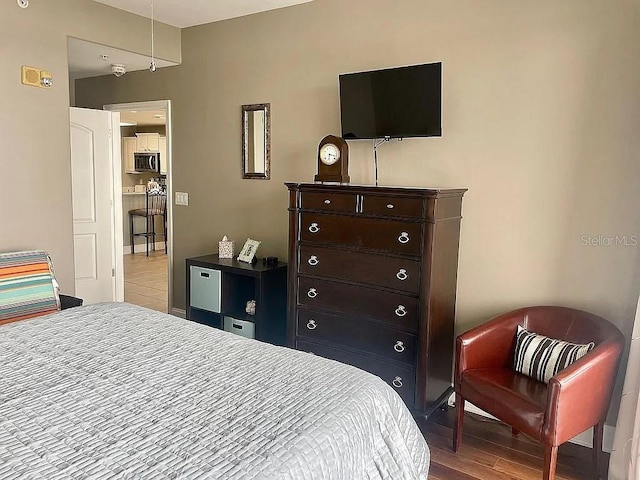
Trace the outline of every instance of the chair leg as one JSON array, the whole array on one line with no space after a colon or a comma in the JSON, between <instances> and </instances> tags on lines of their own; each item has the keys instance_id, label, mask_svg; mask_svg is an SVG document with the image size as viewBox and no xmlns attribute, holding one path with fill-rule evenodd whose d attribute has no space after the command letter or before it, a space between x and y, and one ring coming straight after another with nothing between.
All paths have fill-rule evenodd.
<instances>
[{"instance_id":1,"label":"chair leg","mask_svg":"<svg viewBox=\"0 0 640 480\"><path fill-rule=\"evenodd\" d=\"M558 446L544 445L544 465L543 480L555 480L556 462L557 460Z\"/></svg>"},{"instance_id":2,"label":"chair leg","mask_svg":"<svg viewBox=\"0 0 640 480\"><path fill-rule=\"evenodd\" d=\"M456 415L454 428L453 433L453 451L457 452L461 446L464 414L465 399L461 395L456 392L455 397L455 401Z\"/></svg>"},{"instance_id":3,"label":"chair leg","mask_svg":"<svg viewBox=\"0 0 640 480\"><path fill-rule=\"evenodd\" d=\"M153 251L157 250L156 249L156 241L155 222L155 215L152 215L151 218L151 223L152 239Z\"/></svg>"},{"instance_id":4,"label":"chair leg","mask_svg":"<svg viewBox=\"0 0 640 480\"><path fill-rule=\"evenodd\" d=\"M134 235L133 228L134 222L133 215L129 214L130 235L131 253L132 254L136 253L135 252L134 247Z\"/></svg>"},{"instance_id":5,"label":"chair leg","mask_svg":"<svg viewBox=\"0 0 640 480\"><path fill-rule=\"evenodd\" d=\"M146 221L146 232L145 236L146 244L146 255L148 258L149 254L149 216L145 217Z\"/></svg>"},{"instance_id":6,"label":"chair leg","mask_svg":"<svg viewBox=\"0 0 640 480\"><path fill-rule=\"evenodd\" d=\"M165 244L165 254L167 254L168 250L167 228L167 223L166 212L163 216L163 229L164 235L163 233Z\"/></svg>"},{"instance_id":7,"label":"chair leg","mask_svg":"<svg viewBox=\"0 0 640 480\"><path fill-rule=\"evenodd\" d=\"M593 438L593 444L592 448L593 462L594 479L598 480L600 477L600 459L602 451L603 436L604 428L604 422L602 421L594 425Z\"/></svg>"}]
</instances>

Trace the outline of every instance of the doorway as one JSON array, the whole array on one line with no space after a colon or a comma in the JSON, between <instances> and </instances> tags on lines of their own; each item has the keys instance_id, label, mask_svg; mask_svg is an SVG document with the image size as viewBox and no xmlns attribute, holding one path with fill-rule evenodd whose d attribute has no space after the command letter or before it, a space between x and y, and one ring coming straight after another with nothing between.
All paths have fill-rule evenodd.
<instances>
[{"instance_id":1,"label":"doorway","mask_svg":"<svg viewBox=\"0 0 640 480\"><path fill-rule=\"evenodd\" d=\"M172 169L171 104L169 100L104 105L104 110L120 112L122 145L122 201L121 218L116 220L117 224L122 226L124 278L124 295L125 301L149 308L170 313L172 309L173 236L172 187L171 175ZM135 236L131 245L130 224L134 221L134 232L144 229L147 219L134 216L130 218L129 211L145 208L147 186L154 181L166 190L166 225L164 231L165 235L156 237L150 244L148 256L146 237ZM145 151L160 151L160 172L139 172L133 163L133 153L142 149L145 142L149 142Z\"/></svg>"}]
</instances>

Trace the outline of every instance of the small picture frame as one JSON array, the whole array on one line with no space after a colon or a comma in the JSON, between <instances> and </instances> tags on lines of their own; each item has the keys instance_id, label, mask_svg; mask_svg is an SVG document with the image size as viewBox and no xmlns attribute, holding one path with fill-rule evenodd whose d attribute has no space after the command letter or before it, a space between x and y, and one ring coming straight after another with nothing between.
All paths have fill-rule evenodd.
<instances>
[{"instance_id":1,"label":"small picture frame","mask_svg":"<svg viewBox=\"0 0 640 480\"><path fill-rule=\"evenodd\" d=\"M248 238L239 254L237 259L242 262L249 263L253 263L255 255L259 246L261 242L250 238Z\"/></svg>"}]
</instances>

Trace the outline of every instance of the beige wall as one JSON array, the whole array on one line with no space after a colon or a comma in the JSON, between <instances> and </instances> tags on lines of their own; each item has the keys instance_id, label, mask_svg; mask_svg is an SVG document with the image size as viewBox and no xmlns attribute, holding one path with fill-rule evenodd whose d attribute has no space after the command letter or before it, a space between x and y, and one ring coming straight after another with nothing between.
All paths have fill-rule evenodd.
<instances>
[{"instance_id":1,"label":"beige wall","mask_svg":"<svg viewBox=\"0 0 640 480\"><path fill-rule=\"evenodd\" d=\"M105 103L167 98L173 101L174 190L190 192L190 206L175 208L175 306L184 307L184 257L213 251L224 233L240 243L247 237L262 239L260 254L286 255L287 225L285 181L309 181L314 177L317 142L327 133L339 133L338 73L436 61L444 62L443 137L390 142L379 148L381 184L470 188L465 198L459 269L458 327L461 331L500 311L525 304L560 303L599 312L627 330L640 284L638 246L583 246L582 236L636 235L640 224L639 189L633 187L640 174L640 94L636 81L640 73L640 7L632 1L586 0L528 2L404 0L401 8L390 8L385 0L318 0L304 5L182 30L183 65L119 78L106 77L78 82L77 104L98 107ZM271 181L241 180L240 105L263 102L272 104L272 177ZM371 142L351 142L351 175L353 184L373 182Z\"/></svg>"},{"instance_id":2,"label":"beige wall","mask_svg":"<svg viewBox=\"0 0 640 480\"><path fill-rule=\"evenodd\" d=\"M640 246L605 246L606 237L626 235L629 243L640 240L640 194L640 88L640 5L630 0L582 0L523 2L508 0L404 0L391 6L387 0L318 0L300 6L182 30L183 64L154 73L140 72L117 79L109 77L78 82L77 104L98 107L106 103L168 98L173 102L174 190L189 192L190 206L175 206L175 238L174 306L184 307L184 257L216 251L217 241L225 234L240 244L248 237L262 239L259 255L287 255L287 197L284 181L312 181L318 141L328 133L340 133L338 73L437 61L443 61L443 138L413 139L385 144L379 148L380 184L437 187L467 187L460 251L457 330L463 331L497 313L528 304L560 304L586 309L607 317L628 333L640 287ZM241 180L240 105L265 102L272 105L272 172L271 181ZM373 183L371 142L351 142L351 182ZM601 246L584 246L589 238Z\"/></svg>"},{"instance_id":3,"label":"beige wall","mask_svg":"<svg viewBox=\"0 0 640 480\"><path fill-rule=\"evenodd\" d=\"M37 248L45 249L52 255L63 293L72 293L74 289L69 128L69 107L70 103L67 52L67 37L71 36L144 54L149 54L149 20L87 0L31 1L28 9L20 9L15 1L0 1L0 87L2 106L0 110L0 230L0 251ZM179 62L181 56L180 29L159 24L155 32L157 57ZM53 72L54 87L47 90L20 85L21 65L35 66Z\"/></svg>"}]
</instances>

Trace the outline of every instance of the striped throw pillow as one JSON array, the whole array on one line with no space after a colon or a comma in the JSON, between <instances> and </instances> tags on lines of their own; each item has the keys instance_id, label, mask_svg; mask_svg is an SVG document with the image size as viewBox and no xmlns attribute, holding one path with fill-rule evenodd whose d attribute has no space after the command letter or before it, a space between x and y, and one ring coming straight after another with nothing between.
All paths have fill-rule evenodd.
<instances>
[{"instance_id":1,"label":"striped throw pillow","mask_svg":"<svg viewBox=\"0 0 640 480\"><path fill-rule=\"evenodd\" d=\"M561 370L567 367L594 348L593 342L584 345L571 343L554 339L528 331L522 327L518 326L514 356L514 370L518 372L546 383Z\"/></svg>"},{"instance_id":2,"label":"striped throw pillow","mask_svg":"<svg viewBox=\"0 0 640 480\"><path fill-rule=\"evenodd\" d=\"M7 323L50 313L57 311L60 307L57 284L54 277L51 262L47 253L43 251L23 251L0 254L0 324Z\"/></svg>"}]
</instances>

